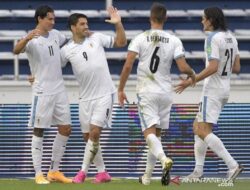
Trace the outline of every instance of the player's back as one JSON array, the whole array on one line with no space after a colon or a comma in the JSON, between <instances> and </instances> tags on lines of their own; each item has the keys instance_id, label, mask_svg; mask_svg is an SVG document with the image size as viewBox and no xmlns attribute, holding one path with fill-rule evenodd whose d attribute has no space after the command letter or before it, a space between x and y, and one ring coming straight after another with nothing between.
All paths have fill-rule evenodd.
<instances>
[{"instance_id":1,"label":"player's back","mask_svg":"<svg viewBox=\"0 0 250 190\"><path fill-rule=\"evenodd\" d=\"M205 79L205 83L204 87L208 94L220 95L225 96L229 96L230 86L230 80L232 72L232 67L237 54L239 54L238 46L236 38L228 31L224 32L225 31L215 31L217 32L212 32L208 37L205 42L206 58L206 65L207 67L209 63L208 61L212 59L214 59L218 60L218 69L216 73Z\"/></svg>"},{"instance_id":2,"label":"player's back","mask_svg":"<svg viewBox=\"0 0 250 190\"><path fill-rule=\"evenodd\" d=\"M184 52L182 44L180 40L176 37L162 30L151 29L137 36L131 43L129 47L129 51L133 51L139 53L139 61L137 71L137 93L151 92L160 93L164 93L172 91L171 78L170 71L173 60L179 56L184 56Z\"/></svg>"}]
</instances>

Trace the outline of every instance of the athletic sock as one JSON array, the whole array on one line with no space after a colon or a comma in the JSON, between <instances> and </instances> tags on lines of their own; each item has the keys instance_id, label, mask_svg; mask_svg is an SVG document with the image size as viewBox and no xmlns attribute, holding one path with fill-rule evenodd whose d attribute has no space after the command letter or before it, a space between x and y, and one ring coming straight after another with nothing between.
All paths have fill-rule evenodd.
<instances>
[{"instance_id":1,"label":"athletic sock","mask_svg":"<svg viewBox=\"0 0 250 190\"><path fill-rule=\"evenodd\" d=\"M195 159L196 163L195 168L194 170L198 172L198 173L202 175L203 174L203 170L205 158L208 146L206 142L204 142L201 138L200 139L198 135L196 135L194 136L195 142L194 147Z\"/></svg>"},{"instance_id":2,"label":"athletic sock","mask_svg":"<svg viewBox=\"0 0 250 190\"><path fill-rule=\"evenodd\" d=\"M59 133L58 132L55 138L53 143L52 154L51 165L50 170L53 171L58 171L59 169L60 162L62 158L63 157L67 142L69 137L68 136L64 136Z\"/></svg>"},{"instance_id":3,"label":"athletic sock","mask_svg":"<svg viewBox=\"0 0 250 190\"><path fill-rule=\"evenodd\" d=\"M103 172L105 171L105 167L102 155L102 150L100 145L98 148L98 150L94 158L93 162L96 167L98 171L98 173Z\"/></svg>"},{"instance_id":4,"label":"athletic sock","mask_svg":"<svg viewBox=\"0 0 250 190\"><path fill-rule=\"evenodd\" d=\"M229 153L226 149L223 143L217 136L212 133L208 134L204 140L208 145L213 152L217 154L220 158L222 158L228 167L229 169L233 169L238 166L238 164L234 159Z\"/></svg>"},{"instance_id":5,"label":"athletic sock","mask_svg":"<svg viewBox=\"0 0 250 190\"><path fill-rule=\"evenodd\" d=\"M95 142L94 142L89 139L85 147L85 151L83 161L82 167L82 171L83 171L87 174L89 167L95 156L98 151L99 145L99 143Z\"/></svg>"},{"instance_id":6,"label":"athletic sock","mask_svg":"<svg viewBox=\"0 0 250 190\"><path fill-rule=\"evenodd\" d=\"M164 168L164 162L166 158L166 156L163 150L162 145L158 138L153 134L149 134L146 139L147 145L148 143L149 151L159 160L160 160L161 163Z\"/></svg>"},{"instance_id":7,"label":"athletic sock","mask_svg":"<svg viewBox=\"0 0 250 190\"><path fill-rule=\"evenodd\" d=\"M145 175L147 178L151 178L155 165L157 161L157 158L152 154L150 150L148 150L147 157L146 167L145 171ZM161 143L161 137L157 137L159 140Z\"/></svg>"},{"instance_id":8,"label":"athletic sock","mask_svg":"<svg viewBox=\"0 0 250 190\"><path fill-rule=\"evenodd\" d=\"M43 137L38 137L34 135L33 134L32 141L32 156L33 164L36 175L41 174L42 172L42 157L43 147L42 149L43 145Z\"/></svg>"}]
</instances>

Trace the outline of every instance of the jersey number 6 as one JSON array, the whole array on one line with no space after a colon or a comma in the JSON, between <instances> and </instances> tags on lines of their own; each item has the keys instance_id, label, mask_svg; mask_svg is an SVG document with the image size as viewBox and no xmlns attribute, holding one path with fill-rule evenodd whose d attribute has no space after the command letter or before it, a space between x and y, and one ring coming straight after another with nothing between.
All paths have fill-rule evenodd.
<instances>
[{"instance_id":1,"label":"jersey number 6","mask_svg":"<svg viewBox=\"0 0 250 190\"><path fill-rule=\"evenodd\" d=\"M159 65L160 59L160 58L157 54L157 53L159 49L159 47L156 47L151 58L150 65L150 70L153 74L154 73L157 71Z\"/></svg>"}]
</instances>

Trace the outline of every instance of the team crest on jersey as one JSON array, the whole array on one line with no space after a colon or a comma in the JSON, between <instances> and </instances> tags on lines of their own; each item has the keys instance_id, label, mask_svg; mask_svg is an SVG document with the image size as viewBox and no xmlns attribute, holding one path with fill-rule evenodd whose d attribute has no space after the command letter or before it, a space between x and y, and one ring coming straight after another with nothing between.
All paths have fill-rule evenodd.
<instances>
[{"instance_id":1,"label":"team crest on jersey","mask_svg":"<svg viewBox=\"0 0 250 190\"><path fill-rule=\"evenodd\" d=\"M211 54L212 49L211 46L208 46L206 49L207 53L210 54Z\"/></svg>"}]
</instances>

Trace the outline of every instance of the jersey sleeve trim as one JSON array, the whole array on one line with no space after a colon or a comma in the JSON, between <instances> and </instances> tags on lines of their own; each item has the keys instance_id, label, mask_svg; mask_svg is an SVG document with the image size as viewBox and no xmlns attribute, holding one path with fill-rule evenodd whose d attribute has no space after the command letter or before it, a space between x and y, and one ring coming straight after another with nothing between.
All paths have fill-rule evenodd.
<instances>
[{"instance_id":1,"label":"jersey sleeve trim","mask_svg":"<svg viewBox=\"0 0 250 190\"><path fill-rule=\"evenodd\" d=\"M208 61L215 60L221 61L220 60L220 59L214 57L210 57L209 56Z\"/></svg>"},{"instance_id":2,"label":"jersey sleeve trim","mask_svg":"<svg viewBox=\"0 0 250 190\"><path fill-rule=\"evenodd\" d=\"M181 54L175 57L174 58L175 60L182 57L185 57L185 54Z\"/></svg>"},{"instance_id":3,"label":"jersey sleeve trim","mask_svg":"<svg viewBox=\"0 0 250 190\"><path fill-rule=\"evenodd\" d=\"M208 60L210 60L212 51L212 47L211 46L212 40L216 33L217 35L218 31L214 31L216 32L211 32L208 37L207 40L206 50L208 58Z\"/></svg>"}]
</instances>

